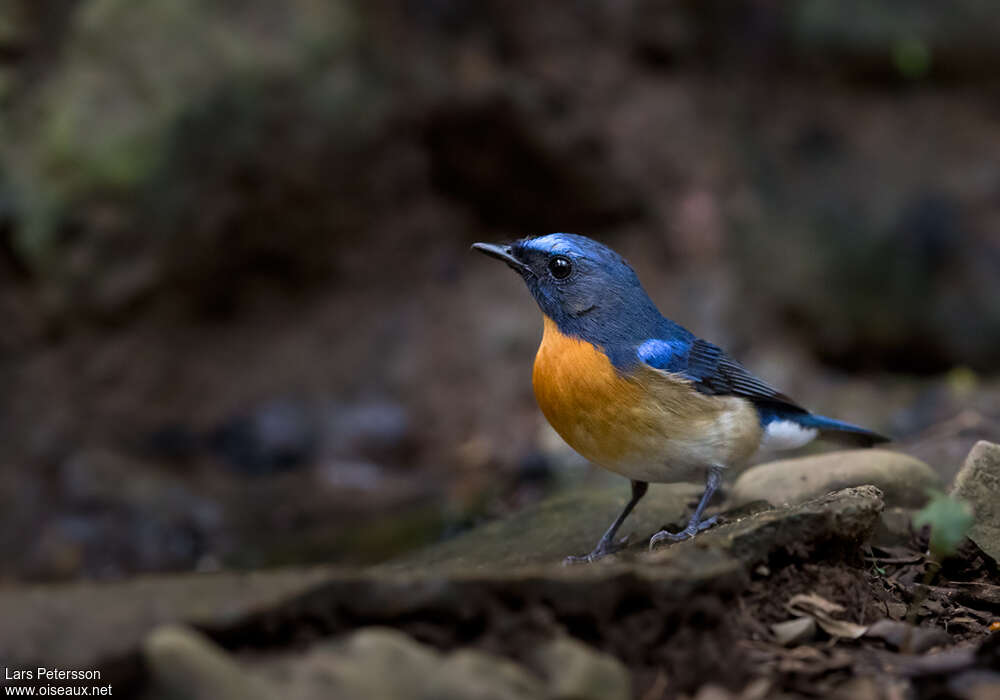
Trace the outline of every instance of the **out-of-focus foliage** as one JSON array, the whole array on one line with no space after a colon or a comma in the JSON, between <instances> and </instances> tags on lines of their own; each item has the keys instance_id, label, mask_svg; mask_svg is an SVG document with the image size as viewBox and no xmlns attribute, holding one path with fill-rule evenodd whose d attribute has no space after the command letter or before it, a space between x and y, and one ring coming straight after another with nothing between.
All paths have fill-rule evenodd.
<instances>
[{"instance_id":1,"label":"out-of-focus foliage","mask_svg":"<svg viewBox=\"0 0 1000 700\"><path fill-rule=\"evenodd\" d=\"M354 140L358 124L357 75L340 67L348 63L359 32L351 1L327 2L296 0L286 3L214 3L207 6L192 0L166 0L138 4L119 0L92 0L78 3L58 63L38 86L21 86L24 102L8 115L4 127L21 136L5 143L4 157L21 218L13 243L27 264L43 274L78 277L73 263L60 258L57 246L67 228L85 226L84 235L93 236L91 262L99 265L118 250L141 250L143 246L129 240L149 235L149 221L182 191L191 173L177 172L177 181L166 181L161 173L177 169L177 159L198 160L201 168L212 167L212 157L226 161L234 147L244 154L266 142L256 130L261 109L272 109L278 92L253 87L266 81L308 84L306 99L326 108L314 118L328 117L330 130L351 130L341 138ZM206 141L176 142L200 115L222 105L218 118L229 118ZM119 284L141 286L148 281L150 261L138 261L145 275L134 272ZM156 187L160 196L128 199ZM107 271L87 269L84 274L99 278ZM155 232L163 237L171 236L167 225ZM190 211L198 211L197 203L186 201ZM135 212L135 204L155 210Z\"/></svg>"},{"instance_id":2,"label":"out-of-focus foliage","mask_svg":"<svg viewBox=\"0 0 1000 700\"><path fill-rule=\"evenodd\" d=\"M36 134L34 138L12 145L18 173L26 179L24 188L46 193L58 203L82 197L87 190L130 188L146 179L162 158L165 131L182 113L241 75L276 73L292 74L303 69L314 55L336 56L348 50L356 36L355 19L348 1L325 3L301 0L278 4L200 3L189 0L160 0L138 4L121 0L94 0L81 3L74 16L72 34L63 49L59 67L31 97L32 104L17 116L31 122L20 126ZM25 236L23 245L31 251L45 246L45 242Z\"/></svg>"},{"instance_id":3,"label":"out-of-focus foliage","mask_svg":"<svg viewBox=\"0 0 1000 700\"><path fill-rule=\"evenodd\" d=\"M959 546L966 536L974 520L972 511L967 503L939 492L933 494L928 504L914 516L913 522L916 527L930 526L931 530L929 548L932 557L939 562L955 554Z\"/></svg>"}]
</instances>

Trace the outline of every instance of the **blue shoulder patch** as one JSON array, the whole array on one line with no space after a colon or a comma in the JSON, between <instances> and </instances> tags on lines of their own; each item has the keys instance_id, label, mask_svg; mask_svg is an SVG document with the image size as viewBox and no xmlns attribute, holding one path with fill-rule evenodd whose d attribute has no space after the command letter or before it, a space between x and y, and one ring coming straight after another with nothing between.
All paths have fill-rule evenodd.
<instances>
[{"instance_id":1,"label":"blue shoulder patch","mask_svg":"<svg viewBox=\"0 0 1000 700\"><path fill-rule=\"evenodd\" d=\"M643 342L637 349L637 356L644 363L654 368L672 372L681 372L687 370L690 350L691 345L689 341L678 339L665 340L661 339L650 339Z\"/></svg>"}]
</instances>

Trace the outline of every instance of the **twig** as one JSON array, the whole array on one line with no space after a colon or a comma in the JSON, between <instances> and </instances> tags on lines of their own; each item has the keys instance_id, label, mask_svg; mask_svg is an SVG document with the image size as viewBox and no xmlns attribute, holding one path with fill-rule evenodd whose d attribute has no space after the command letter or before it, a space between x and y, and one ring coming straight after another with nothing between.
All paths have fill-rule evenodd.
<instances>
[{"instance_id":1,"label":"twig","mask_svg":"<svg viewBox=\"0 0 1000 700\"><path fill-rule=\"evenodd\" d=\"M864 561L873 561L885 564L908 564L919 563L924 559L924 555L914 555L916 556L904 557L886 557L868 556L864 557Z\"/></svg>"}]
</instances>

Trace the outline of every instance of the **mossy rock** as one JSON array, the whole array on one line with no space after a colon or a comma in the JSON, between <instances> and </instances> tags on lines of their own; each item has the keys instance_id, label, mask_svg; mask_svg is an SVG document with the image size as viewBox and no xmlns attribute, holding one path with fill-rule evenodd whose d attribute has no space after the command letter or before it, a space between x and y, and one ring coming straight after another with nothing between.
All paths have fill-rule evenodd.
<instances>
[{"instance_id":1,"label":"mossy rock","mask_svg":"<svg viewBox=\"0 0 1000 700\"><path fill-rule=\"evenodd\" d=\"M623 479L620 487L580 489L555 497L500 520L484 525L450 540L396 560L385 566L393 570L459 569L464 571L497 570L528 565L560 564L566 556L586 554L591 551L601 536L629 499L629 487ZM704 488L696 484L654 484L619 530L619 537L629 536L630 550L644 552L650 536L668 524L683 524Z\"/></svg>"}]
</instances>

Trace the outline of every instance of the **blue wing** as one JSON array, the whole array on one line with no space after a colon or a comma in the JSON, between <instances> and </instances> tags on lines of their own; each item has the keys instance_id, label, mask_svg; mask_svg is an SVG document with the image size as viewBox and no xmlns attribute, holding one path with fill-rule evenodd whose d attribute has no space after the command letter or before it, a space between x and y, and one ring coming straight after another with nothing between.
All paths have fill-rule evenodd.
<instances>
[{"instance_id":1,"label":"blue wing","mask_svg":"<svg viewBox=\"0 0 1000 700\"><path fill-rule=\"evenodd\" d=\"M759 412L762 425L778 420L791 421L807 428L816 428L824 437L853 446L868 446L889 440L888 438L858 426L811 413L751 373L715 345L691 336L674 338L669 340L653 339L643 342L637 349L638 358L649 366L681 375L691 380L697 390L705 394L738 396L752 401Z\"/></svg>"},{"instance_id":2,"label":"blue wing","mask_svg":"<svg viewBox=\"0 0 1000 700\"><path fill-rule=\"evenodd\" d=\"M638 358L646 364L655 368L683 375L694 383L697 390L709 395L732 395L744 397L758 403L777 404L802 412L807 412L789 398L754 375L716 346L706 341L692 337L690 338L652 339L644 341L637 349Z\"/></svg>"}]
</instances>

